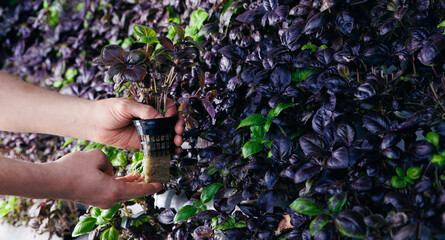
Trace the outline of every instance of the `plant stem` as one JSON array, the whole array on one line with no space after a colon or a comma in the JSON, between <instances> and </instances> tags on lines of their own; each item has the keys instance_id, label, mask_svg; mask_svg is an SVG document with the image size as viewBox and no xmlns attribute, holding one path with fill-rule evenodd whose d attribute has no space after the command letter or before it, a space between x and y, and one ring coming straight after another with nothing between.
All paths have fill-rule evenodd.
<instances>
[{"instance_id":1,"label":"plant stem","mask_svg":"<svg viewBox=\"0 0 445 240\"><path fill-rule=\"evenodd\" d=\"M440 99L435 90L433 86L433 82L430 82L430 87L435 97L436 101L441 107L444 111L445 109L441 101L440 100Z\"/></svg>"}]
</instances>

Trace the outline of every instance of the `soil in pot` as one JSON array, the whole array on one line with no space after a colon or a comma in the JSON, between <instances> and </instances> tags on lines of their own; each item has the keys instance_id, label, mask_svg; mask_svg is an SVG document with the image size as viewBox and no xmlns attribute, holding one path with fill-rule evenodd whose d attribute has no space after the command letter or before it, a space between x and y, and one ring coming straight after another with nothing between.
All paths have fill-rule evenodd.
<instances>
[{"instance_id":1,"label":"soil in pot","mask_svg":"<svg viewBox=\"0 0 445 240\"><path fill-rule=\"evenodd\" d=\"M132 120L137 130L144 157L143 160L143 174L146 182L156 182L165 183L170 181L170 165L171 157L174 147L174 127L178 117L169 117L167 118L162 118L142 120Z\"/></svg>"}]
</instances>

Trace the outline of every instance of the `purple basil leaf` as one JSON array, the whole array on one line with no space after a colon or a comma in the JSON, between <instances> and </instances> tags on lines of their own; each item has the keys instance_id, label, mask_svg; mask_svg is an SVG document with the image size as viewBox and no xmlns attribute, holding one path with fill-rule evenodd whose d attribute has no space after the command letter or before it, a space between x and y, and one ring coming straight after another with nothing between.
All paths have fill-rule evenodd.
<instances>
[{"instance_id":1,"label":"purple basil leaf","mask_svg":"<svg viewBox=\"0 0 445 240\"><path fill-rule=\"evenodd\" d=\"M327 150L327 147L325 142L320 136L311 134L307 134L302 136L299 138L299 144L301 147L304 153L308 155L319 156L325 154Z\"/></svg>"},{"instance_id":2,"label":"purple basil leaf","mask_svg":"<svg viewBox=\"0 0 445 240\"><path fill-rule=\"evenodd\" d=\"M327 88L335 93L340 93L345 91L349 86L348 81L343 78L336 76L334 77L326 78L324 83L326 87Z\"/></svg>"},{"instance_id":3,"label":"purple basil leaf","mask_svg":"<svg viewBox=\"0 0 445 240\"><path fill-rule=\"evenodd\" d=\"M134 82L138 82L142 81L146 74L146 70L144 65L138 65L130 68L128 68L124 70L120 73L119 78L123 80L124 81Z\"/></svg>"},{"instance_id":4,"label":"purple basil leaf","mask_svg":"<svg viewBox=\"0 0 445 240\"><path fill-rule=\"evenodd\" d=\"M231 60L235 60L235 61L244 59L245 58L245 54L243 50L237 46L235 45L228 45L219 49L218 52L225 56L227 59Z\"/></svg>"},{"instance_id":5,"label":"purple basil leaf","mask_svg":"<svg viewBox=\"0 0 445 240\"><path fill-rule=\"evenodd\" d=\"M326 165L327 168L335 169L339 169L346 168L349 166L349 160L350 160L349 156L349 152L347 148L345 147L340 147L339 149L335 150L330 158L328 158Z\"/></svg>"},{"instance_id":6,"label":"purple basil leaf","mask_svg":"<svg viewBox=\"0 0 445 240\"><path fill-rule=\"evenodd\" d=\"M276 9L278 5L278 0L263 0L263 5L266 11L272 11Z\"/></svg>"},{"instance_id":7,"label":"purple basil leaf","mask_svg":"<svg viewBox=\"0 0 445 240\"><path fill-rule=\"evenodd\" d=\"M375 229L379 229L386 225L386 222L383 216L379 214L372 214L364 218L364 221L366 225L370 227Z\"/></svg>"},{"instance_id":8,"label":"purple basil leaf","mask_svg":"<svg viewBox=\"0 0 445 240\"><path fill-rule=\"evenodd\" d=\"M278 181L277 175L274 170L270 169L266 172L266 173L264 177L264 181L266 186L269 190L273 190L272 189L277 181Z\"/></svg>"},{"instance_id":9,"label":"purple basil leaf","mask_svg":"<svg viewBox=\"0 0 445 240\"><path fill-rule=\"evenodd\" d=\"M108 70L105 75L105 80L112 80L115 75L120 73L124 71L126 67L125 64L121 63L119 63L111 66Z\"/></svg>"},{"instance_id":10,"label":"purple basil leaf","mask_svg":"<svg viewBox=\"0 0 445 240\"><path fill-rule=\"evenodd\" d=\"M193 220L203 220L210 219L214 217L218 216L218 212L214 210L204 210L206 211L199 212L195 214L188 219Z\"/></svg>"},{"instance_id":11,"label":"purple basil leaf","mask_svg":"<svg viewBox=\"0 0 445 240\"><path fill-rule=\"evenodd\" d=\"M131 50L126 58L128 64L135 65L137 65L143 63L146 59L146 55L144 50Z\"/></svg>"},{"instance_id":12,"label":"purple basil leaf","mask_svg":"<svg viewBox=\"0 0 445 240\"><path fill-rule=\"evenodd\" d=\"M289 50L294 51L300 48L301 45L298 41L302 33L304 26L303 24L299 23L298 23L284 31L281 37L282 44L286 46Z\"/></svg>"},{"instance_id":13,"label":"purple basil leaf","mask_svg":"<svg viewBox=\"0 0 445 240\"><path fill-rule=\"evenodd\" d=\"M261 68L255 67L249 67L243 71L240 76L241 81L246 84L248 84L255 80L256 78L257 73L261 70Z\"/></svg>"},{"instance_id":14,"label":"purple basil leaf","mask_svg":"<svg viewBox=\"0 0 445 240\"><path fill-rule=\"evenodd\" d=\"M273 11L268 14L268 16L269 24L272 25L286 21L289 11L289 6L287 5L283 5L278 7Z\"/></svg>"},{"instance_id":15,"label":"purple basil leaf","mask_svg":"<svg viewBox=\"0 0 445 240\"><path fill-rule=\"evenodd\" d=\"M120 46L116 45L109 45L102 48L101 53L101 58L102 62L106 65L112 65L120 63L124 63L125 52L124 51Z\"/></svg>"},{"instance_id":16,"label":"purple basil leaf","mask_svg":"<svg viewBox=\"0 0 445 240\"><path fill-rule=\"evenodd\" d=\"M333 59L334 53L335 53L333 49L331 48L327 48L322 50L318 52L317 53L317 60L323 64L323 65L327 65L331 63Z\"/></svg>"},{"instance_id":17,"label":"purple basil leaf","mask_svg":"<svg viewBox=\"0 0 445 240\"><path fill-rule=\"evenodd\" d=\"M312 120L312 129L316 132L322 135L325 128L332 120L332 111L325 109L327 108L322 107L318 109L314 116Z\"/></svg>"},{"instance_id":18,"label":"purple basil leaf","mask_svg":"<svg viewBox=\"0 0 445 240\"><path fill-rule=\"evenodd\" d=\"M174 45L172 41L171 40L167 38L162 36L158 36L157 38L159 41L159 42L164 48L172 50L174 49Z\"/></svg>"},{"instance_id":19,"label":"purple basil leaf","mask_svg":"<svg viewBox=\"0 0 445 240\"><path fill-rule=\"evenodd\" d=\"M271 150L273 158L274 157L282 162L288 162L293 150L293 146L292 142L286 135L282 134L274 139L271 145Z\"/></svg>"},{"instance_id":20,"label":"purple basil leaf","mask_svg":"<svg viewBox=\"0 0 445 240\"><path fill-rule=\"evenodd\" d=\"M341 231L340 232L348 237L357 238L364 238L366 235L367 229L363 219L362 215L354 211L347 210L340 213L334 220L335 225L337 226L337 230Z\"/></svg>"},{"instance_id":21,"label":"purple basil leaf","mask_svg":"<svg viewBox=\"0 0 445 240\"><path fill-rule=\"evenodd\" d=\"M382 155L387 158L389 159L396 160L400 159L402 155L402 151L397 147L394 146L392 147L385 148L382 152Z\"/></svg>"},{"instance_id":22,"label":"purple basil leaf","mask_svg":"<svg viewBox=\"0 0 445 240\"><path fill-rule=\"evenodd\" d=\"M267 212L271 211L274 206L283 199L283 196L280 194L274 191L266 191L260 195L257 201L257 206L259 210L260 208L262 212Z\"/></svg>"},{"instance_id":23,"label":"purple basil leaf","mask_svg":"<svg viewBox=\"0 0 445 240\"><path fill-rule=\"evenodd\" d=\"M176 210L174 208L170 208L165 210L158 215L158 220L163 224L173 224L173 220L176 213Z\"/></svg>"},{"instance_id":24,"label":"purple basil leaf","mask_svg":"<svg viewBox=\"0 0 445 240\"><path fill-rule=\"evenodd\" d=\"M316 175L320 172L321 169L320 166L315 164L311 162L308 162L299 169L296 172L294 176L294 181L295 183L299 183L305 181L310 178Z\"/></svg>"},{"instance_id":25,"label":"purple basil leaf","mask_svg":"<svg viewBox=\"0 0 445 240\"><path fill-rule=\"evenodd\" d=\"M388 33L394 29L396 27L397 23L395 19L393 18L387 18L378 28L379 34L382 36Z\"/></svg>"},{"instance_id":26,"label":"purple basil leaf","mask_svg":"<svg viewBox=\"0 0 445 240\"><path fill-rule=\"evenodd\" d=\"M214 232L210 227L206 226L198 226L193 232L194 239L200 240L201 239L208 239L212 236Z\"/></svg>"},{"instance_id":27,"label":"purple basil leaf","mask_svg":"<svg viewBox=\"0 0 445 240\"><path fill-rule=\"evenodd\" d=\"M295 173L298 168L296 165L292 165L288 167L280 172L280 177L294 179Z\"/></svg>"},{"instance_id":28,"label":"purple basil leaf","mask_svg":"<svg viewBox=\"0 0 445 240\"><path fill-rule=\"evenodd\" d=\"M336 23L339 29L342 33L346 35L350 33L352 31L354 24L354 19L351 12L347 10L345 10L338 13L337 12Z\"/></svg>"},{"instance_id":29,"label":"purple basil leaf","mask_svg":"<svg viewBox=\"0 0 445 240\"><path fill-rule=\"evenodd\" d=\"M418 193L422 193L430 188L432 185L431 181L428 179L422 179L422 180L418 182L414 185L414 189L413 190Z\"/></svg>"},{"instance_id":30,"label":"purple basil leaf","mask_svg":"<svg viewBox=\"0 0 445 240\"><path fill-rule=\"evenodd\" d=\"M378 44L367 49L362 55L362 59L366 62L373 65L379 65L384 63L387 59L389 55L389 51L387 47L386 46L382 44Z\"/></svg>"},{"instance_id":31,"label":"purple basil leaf","mask_svg":"<svg viewBox=\"0 0 445 240\"><path fill-rule=\"evenodd\" d=\"M372 114L366 115L363 117L363 121L365 128L369 130L372 133L376 134L389 129L389 119L385 116L384 116L380 114L374 113Z\"/></svg>"},{"instance_id":32,"label":"purple basil leaf","mask_svg":"<svg viewBox=\"0 0 445 240\"><path fill-rule=\"evenodd\" d=\"M386 204L391 204L394 208L398 210L402 210L406 204L405 200L404 200L400 194L393 192L389 192L384 196L384 200L383 203Z\"/></svg>"},{"instance_id":33,"label":"purple basil leaf","mask_svg":"<svg viewBox=\"0 0 445 240\"><path fill-rule=\"evenodd\" d=\"M249 216L257 216L259 214L259 210L256 206L249 204L240 204L239 207L243 213Z\"/></svg>"},{"instance_id":34,"label":"purple basil leaf","mask_svg":"<svg viewBox=\"0 0 445 240\"><path fill-rule=\"evenodd\" d=\"M400 140L401 139L399 134L397 133L387 133L383 138L380 147L380 149L384 149L390 147L391 147L397 144Z\"/></svg>"},{"instance_id":35,"label":"purple basil leaf","mask_svg":"<svg viewBox=\"0 0 445 240\"><path fill-rule=\"evenodd\" d=\"M376 91L373 86L369 83L364 83L358 87L354 95L357 99L361 100L365 100L370 98L376 95Z\"/></svg>"},{"instance_id":36,"label":"purple basil leaf","mask_svg":"<svg viewBox=\"0 0 445 240\"><path fill-rule=\"evenodd\" d=\"M359 191L368 191L372 189L373 185L373 181L371 177L366 175L365 175L356 180L351 186L352 189Z\"/></svg>"},{"instance_id":37,"label":"purple basil leaf","mask_svg":"<svg viewBox=\"0 0 445 240\"><path fill-rule=\"evenodd\" d=\"M336 130L336 139L341 142L345 143L348 147L352 146L352 145L356 138L356 131L354 127L350 124L342 122L342 123L339 124Z\"/></svg>"},{"instance_id":38,"label":"purple basil leaf","mask_svg":"<svg viewBox=\"0 0 445 240\"><path fill-rule=\"evenodd\" d=\"M202 102L206 110L213 119L215 118L216 114L215 109L210 101L206 99L202 99Z\"/></svg>"},{"instance_id":39,"label":"purple basil leaf","mask_svg":"<svg viewBox=\"0 0 445 240\"><path fill-rule=\"evenodd\" d=\"M440 53L443 48L444 43L445 45L445 40L436 40L438 41L433 41L423 46L421 50L417 56L417 59L423 64L429 66L436 64L436 61L439 62L441 58L440 59L441 54Z\"/></svg>"},{"instance_id":40,"label":"purple basil leaf","mask_svg":"<svg viewBox=\"0 0 445 240\"><path fill-rule=\"evenodd\" d=\"M291 73L289 69L284 67L277 67L272 73L270 78L272 82L274 87L279 90L284 90L291 82Z\"/></svg>"},{"instance_id":41,"label":"purple basil leaf","mask_svg":"<svg viewBox=\"0 0 445 240\"><path fill-rule=\"evenodd\" d=\"M410 239L415 233L417 228L417 224L411 224L403 227L394 235L392 239L395 240L399 240Z\"/></svg>"},{"instance_id":42,"label":"purple basil leaf","mask_svg":"<svg viewBox=\"0 0 445 240\"><path fill-rule=\"evenodd\" d=\"M426 158L432 155L436 152L436 148L435 148L434 144L431 143L425 140L415 141L410 147L409 150L410 155L415 159L413 160L421 160Z\"/></svg>"},{"instance_id":43,"label":"purple basil leaf","mask_svg":"<svg viewBox=\"0 0 445 240\"><path fill-rule=\"evenodd\" d=\"M253 23L261 14L256 10L251 10L243 13L238 16L237 16L236 20L245 23Z\"/></svg>"},{"instance_id":44,"label":"purple basil leaf","mask_svg":"<svg viewBox=\"0 0 445 240\"><path fill-rule=\"evenodd\" d=\"M303 30L303 33L308 34L310 34L314 32L323 25L323 16L321 12L314 15L308 20L307 21L305 26Z\"/></svg>"}]
</instances>

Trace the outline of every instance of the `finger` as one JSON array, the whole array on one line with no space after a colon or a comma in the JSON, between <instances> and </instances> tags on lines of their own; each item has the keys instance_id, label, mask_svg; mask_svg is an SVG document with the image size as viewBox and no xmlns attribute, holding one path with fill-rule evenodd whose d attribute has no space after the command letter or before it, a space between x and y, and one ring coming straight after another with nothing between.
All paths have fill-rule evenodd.
<instances>
[{"instance_id":1,"label":"finger","mask_svg":"<svg viewBox=\"0 0 445 240\"><path fill-rule=\"evenodd\" d=\"M175 150L174 149L176 155L178 155L182 152L182 148L180 147L176 147Z\"/></svg>"},{"instance_id":2,"label":"finger","mask_svg":"<svg viewBox=\"0 0 445 240\"><path fill-rule=\"evenodd\" d=\"M165 117L170 117L175 116L177 115L177 111L176 104L172 99L167 99L167 105L165 115Z\"/></svg>"},{"instance_id":3,"label":"finger","mask_svg":"<svg viewBox=\"0 0 445 240\"><path fill-rule=\"evenodd\" d=\"M159 116L163 116L152 106L140 103L133 101L126 101L125 100L124 107L120 110L124 112L120 113L123 114L127 116L127 118L151 119L161 117Z\"/></svg>"},{"instance_id":4,"label":"finger","mask_svg":"<svg viewBox=\"0 0 445 240\"><path fill-rule=\"evenodd\" d=\"M174 138L174 143L177 147L181 147L182 143L183 143L183 139L181 135L176 135Z\"/></svg>"},{"instance_id":5,"label":"finger","mask_svg":"<svg viewBox=\"0 0 445 240\"><path fill-rule=\"evenodd\" d=\"M137 172L133 172L135 173L131 173L125 176L116 178L118 180L120 180L126 182L132 182L139 179L140 178L140 174Z\"/></svg>"},{"instance_id":6,"label":"finger","mask_svg":"<svg viewBox=\"0 0 445 240\"><path fill-rule=\"evenodd\" d=\"M182 135L184 131L185 122L183 117L179 115L178 120L175 126L175 131L177 135Z\"/></svg>"},{"instance_id":7,"label":"finger","mask_svg":"<svg viewBox=\"0 0 445 240\"><path fill-rule=\"evenodd\" d=\"M129 199L146 196L147 195L151 195L158 192L162 190L163 187L161 183L147 183L143 182L139 183L127 182L126 181L124 189L122 193L121 199Z\"/></svg>"}]
</instances>

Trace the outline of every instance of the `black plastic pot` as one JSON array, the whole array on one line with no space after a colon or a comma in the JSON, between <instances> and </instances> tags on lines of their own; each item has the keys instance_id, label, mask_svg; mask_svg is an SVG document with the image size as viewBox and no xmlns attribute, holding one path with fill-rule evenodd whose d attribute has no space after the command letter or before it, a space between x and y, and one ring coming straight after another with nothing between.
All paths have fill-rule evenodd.
<instances>
[{"instance_id":1,"label":"black plastic pot","mask_svg":"<svg viewBox=\"0 0 445 240\"><path fill-rule=\"evenodd\" d=\"M142 150L144 155L143 163L145 182L160 182L162 183L169 182L170 178L170 164L171 158L174 148L174 138L175 134L174 127L177 121L177 116L173 117L142 120L132 120L137 130Z\"/></svg>"}]
</instances>

